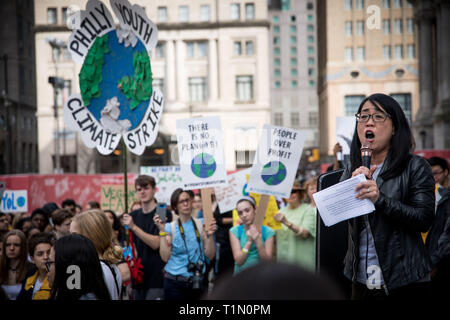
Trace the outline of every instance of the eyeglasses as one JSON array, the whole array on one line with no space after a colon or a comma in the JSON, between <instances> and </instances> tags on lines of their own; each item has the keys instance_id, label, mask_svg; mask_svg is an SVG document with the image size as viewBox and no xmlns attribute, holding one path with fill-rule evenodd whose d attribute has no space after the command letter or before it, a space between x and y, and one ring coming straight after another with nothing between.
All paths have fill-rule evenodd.
<instances>
[{"instance_id":1,"label":"eyeglasses","mask_svg":"<svg viewBox=\"0 0 450 320\"><path fill-rule=\"evenodd\" d=\"M55 263L54 261L49 261L51 260L44 262L47 272L49 272L51 267L51 265Z\"/></svg>"},{"instance_id":2,"label":"eyeglasses","mask_svg":"<svg viewBox=\"0 0 450 320\"><path fill-rule=\"evenodd\" d=\"M433 176L436 176L441 174L445 171L443 169L442 171L436 172L432 172Z\"/></svg>"},{"instance_id":3,"label":"eyeglasses","mask_svg":"<svg viewBox=\"0 0 450 320\"><path fill-rule=\"evenodd\" d=\"M183 204L188 204L192 201L190 200L192 199L188 198L183 200L178 201L178 205Z\"/></svg>"},{"instance_id":4,"label":"eyeglasses","mask_svg":"<svg viewBox=\"0 0 450 320\"><path fill-rule=\"evenodd\" d=\"M355 114L356 120L358 122L366 123L367 122L372 118L374 122L379 123L384 122L390 115L383 113L375 113L371 114Z\"/></svg>"}]
</instances>

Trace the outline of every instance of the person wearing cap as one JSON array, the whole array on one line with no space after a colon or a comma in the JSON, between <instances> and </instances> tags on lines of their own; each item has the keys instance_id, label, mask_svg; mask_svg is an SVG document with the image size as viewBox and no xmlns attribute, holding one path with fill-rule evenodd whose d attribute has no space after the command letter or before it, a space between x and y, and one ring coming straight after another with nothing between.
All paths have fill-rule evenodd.
<instances>
[{"instance_id":1,"label":"person wearing cap","mask_svg":"<svg viewBox=\"0 0 450 320\"><path fill-rule=\"evenodd\" d=\"M237 202L236 207L239 217L242 222L241 224L231 228L229 232L230 242L235 263L234 270L234 275L245 269L257 264L261 261L268 261L272 259L274 247L274 240L275 232L269 227L263 225L259 231L253 223L256 213L256 201L251 197L243 197Z\"/></svg>"},{"instance_id":2,"label":"person wearing cap","mask_svg":"<svg viewBox=\"0 0 450 320\"><path fill-rule=\"evenodd\" d=\"M273 218L282 223L282 229L276 231L277 247L277 260L281 262L294 263L313 271L315 269L316 239L316 209L306 202L307 198L307 191L301 187L299 182L296 179L292 188L290 197L285 200L288 205L280 210Z\"/></svg>"}]
</instances>

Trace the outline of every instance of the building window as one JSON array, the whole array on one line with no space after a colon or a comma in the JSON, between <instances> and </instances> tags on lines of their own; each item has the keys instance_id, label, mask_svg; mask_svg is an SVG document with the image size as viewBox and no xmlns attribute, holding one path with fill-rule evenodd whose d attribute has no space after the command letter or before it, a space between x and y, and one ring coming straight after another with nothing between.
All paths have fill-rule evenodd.
<instances>
[{"instance_id":1,"label":"building window","mask_svg":"<svg viewBox=\"0 0 450 320\"><path fill-rule=\"evenodd\" d=\"M314 32L314 26L312 24L308 24L307 27L307 31L310 32Z\"/></svg>"},{"instance_id":2,"label":"building window","mask_svg":"<svg viewBox=\"0 0 450 320\"><path fill-rule=\"evenodd\" d=\"M364 21L357 21L356 23L357 35L364 35Z\"/></svg>"},{"instance_id":3,"label":"building window","mask_svg":"<svg viewBox=\"0 0 450 320\"><path fill-rule=\"evenodd\" d=\"M283 114L278 112L276 113L274 113L274 125L279 126L283 126Z\"/></svg>"},{"instance_id":4,"label":"building window","mask_svg":"<svg viewBox=\"0 0 450 320\"><path fill-rule=\"evenodd\" d=\"M240 4L236 3L232 3L234 4L231 4L231 20L240 20Z\"/></svg>"},{"instance_id":5,"label":"building window","mask_svg":"<svg viewBox=\"0 0 450 320\"><path fill-rule=\"evenodd\" d=\"M296 80L292 80L291 83L291 87L293 88L297 88L298 86L298 82Z\"/></svg>"},{"instance_id":6,"label":"building window","mask_svg":"<svg viewBox=\"0 0 450 320\"><path fill-rule=\"evenodd\" d=\"M314 58L310 57L308 59L308 65L313 66L315 62Z\"/></svg>"},{"instance_id":7,"label":"building window","mask_svg":"<svg viewBox=\"0 0 450 320\"><path fill-rule=\"evenodd\" d=\"M297 55L297 48L295 47L291 47L290 50L291 55Z\"/></svg>"},{"instance_id":8,"label":"building window","mask_svg":"<svg viewBox=\"0 0 450 320\"><path fill-rule=\"evenodd\" d=\"M308 22L313 22L314 20L313 15L308 15L307 18Z\"/></svg>"},{"instance_id":9,"label":"building window","mask_svg":"<svg viewBox=\"0 0 450 320\"><path fill-rule=\"evenodd\" d=\"M253 41L245 41L245 45L246 55L253 55L254 53L254 48Z\"/></svg>"},{"instance_id":10,"label":"building window","mask_svg":"<svg viewBox=\"0 0 450 320\"><path fill-rule=\"evenodd\" d=\"M189 8L190 7L182 5L184 6L179 6L179 22L188 22L189 20Z\"/></svg>"},{"instance_id":11,"label":"building window","mask_svg":"<svg viewBox=\"0 0 450 320\"><path fill-rule=\"evenodd\" d=\"M165 44L160 42L160 43L157 44L155 52L156 59L161 59L165 57Z\"/></svg>"},{"instance_id":12,"label":"building window","mask_svg":"<svg viewBox=\"0 0 450 320\"><path fill-rule=\"evenodd\" d=\"M50 24L57 24L57 9L55 8L47 8L47 23Z\"/></svg>"},{"instance_id":13,"label":"building window","mask_svg":"<svg viewBox=\"0 0 450 320\"><path fill-rule=\"evenodd\" d=\"M308 36L308 43L314 43L314 37L312 36Z\"/></svg>"},{"instance_id":14,"label":"building window","mask_svg":"<svg viewBox=\"0 0 450 320\"><path fill-rule=\"evenodd\" d=\"M403 57L403 46L401 45L395 45L394 50L394 58L397 59L402 59Z\"/></svg>"},{"instance_id":15,"label":"building window","mask_svg":"<svg viewBox=\"0 0 450 320\"><path fill-rule=\"evenodd\" d=\"M345 60L349 62L349 61L353 61L353 49L352 47L349 47L345 48Z\"/></svg>"},{"instance_id":16,"label":"building window","mask_svg":"<svg viewBox=\"0 0 450 320\"><path fill-rule=\"evenodd\" d=\"M291 7L290 4L290 0L281 0L281 10L284 11L289 11Z\"/></svg>"},{"instance_id":17,"label":"building window","mask_svg":"<svg viewBox=\"0 0 450 320\"><path fill-rule=\"evenodd\" d=\"M360 10L364 9L364 0L356 0L356 9Z\"/></svg>"},{"instance_id":18,"label":"building window","mask_svg":"<svg viewBox=\"0 0 450 320\"><path fill-rule=\"evenodd\" d=\"M390 0L383 0L382 4L383 2L383 8L390 8Z\"/></svg>"},{"instance_id":19,"label":"building window","mask_svg":"<svg viewBox=\"0 0 450 320\"><path fill-rule=\"evenodd\" d=\"M275 88L280 88L281 86L281 82L279 81L275 81Z\"/></svg>"},{"instance_id":20,"label":"building window","mask_svg":"<svg viewBox=\"0 0 450 320\"><path fill-rule=\"evenodd\" d=\"M253 3L247 3L246 5L245 3L245 8L246 20L254 20L255 18L255 7Z\"/></svg>"},{"instance_id":21,"label":"building window","mask_svg":"<svg viewBox=\"0 0 450 320\"><path fill-rule=\"evenodd\" d=\"M312 2L308 2L307 5L307 10L313 10L314 8L314 6Z\"/></svg>"},{"instance_id":22,"label":"building window","mask_svg":"<svg viewBox=\"0 0 450 320\"><path fill-rule=\"evenodd\" d=\"M364 61L365 59L365 47L357 47L356 52L356 59L359 61Z\"/></svg>"},{"instance_id":23,"label":"building window","mask_svg":"<svg viewBox=\"0 0 450 320\"><path fill-rule=\"evenodd\" d=\"M308 54L310 55L314 55L315 51L314 52L314 47L312 46L308 46Z\"/></svg>"},{"instance_id":24,"label":"building window","mask_svg":"<svg viewBox=\"0 0 450 320\"><path fill-rule=\"evenodd\" d=\"M235 41L233 46L234 50L234 54L235 56L239 56L242 55L242 46L240 41Z\"/></svg>"},{"instance_id":25,"label":"building window","mask_svg":"<svg viewBox=\"0 0 450 320\"><path fill-rule=\"evenodd\" d=\"M401 8L402 6L402 0L394 0L394 8Z\"/></svg>"},{"instance_id":26,"label":"building window","mask_svg":"<svg viewBox=\"0 0 450 320\"><path fill-rule=\"evenodd\" d=\"M299 126L300 122L299 113L297 112L292 112L291 115L291 126Z\"/></svg>"},{"instance_id":27,"label":"building window","mask_svg":"<svg viewBox=\"0 0 450 320\"><path fill-rule=\"evenodd\" d=\"M391 58L391 47L390 45L387 45L383 46L383 59L388 60L392 59Z\"/></svg>"},{"instance_id":28,"label":"building window","mask_svg":"<svg viewBox=\"0 0 450 320\"><path fill-rule=\"evenodd\" d=\"M281 72L280 69L275 69L274 72L274 76L276 77L280 77L281 76Z\"/></svg>"},{"instance_id":29,"label":"building window","mask_svg":"<svg viewBox=\"0 0 450 320\"><path fill-rule=\"evenodd\" d=\"M297 58L291 58L290 60L291 66L297 66Z\"/></svg>"},{"instance_id":30,"label":"building window","mask_svg":"<svg viewBox=\"0 0 450 320\"><path fill-rule=\"evenodd\" d=\"M347 10L352 10L352 0L344 0L344 9Z\"/></svg>"},{"instance_id":31,"label":"building window","mask_svg":"<svg viewBox=\"0 0 450 320\"><path fill-rule=\"evenodd\" d=\"M297 39L296 36L290 36L290 44L296 44L297 43Z\"/></svg>"},{"instance_id":32,"label":"building window","mask_svg":"<svg viewBox=\"0 0 450 320\"><path fill-rule=\"evenodd\" d=\"M242 102L254 100L253 99L253 76L237 76L236 79L236 97L237 101L244 101Z\"/></svg>"},{"instance_id":33,"label":"building window","mask_svg":"<svg viewBox=\"0 0 450 320\"><path fill-rule=\"evenodd\" d=\"M314 69L312 68L308 68L308 76L314 76Z\"/></svg>"},{"instance_id":34,"label":"building window","mask_svg":"<svg viewBox=\"0 0 450 320\"><path fill-rule=\"evenodd\" d=\"M167 7L158 7L157 10L158 21L161 22L167 22L168 20Z\"/></svg>"},{"instance_id":35,"label":"building window","mask_svg":"<svg viewBox=\"0 0 450 320\"><path fill-rule=\"evenodd\" d=\"M152 85L153 88L158 89L164 94L164 79L160 78L153 78Z\"/></svg>"},{"instance_id":36,"label":"building window","mask_svg":"<svg viewBox=\"0 0 450 320\"><path fill-rule=\"evenodd\" d=\"M352 21L346 21L345 24L345 35L350 36L351 36L353 32L352 31Z\"/></svg>"},{"instance_id":37,"label":"building window","mask_svg":"<svg viewBox=\"0 0 450 320\"><path fill-rule=\"evenodd\" d=\"M68 15L68 9L67 7L63 7L62 10L62 23L65 24L67 23Z\"/></svg>"},{"instance_id":38,"label":"building window","mask_svg":"<svg viewBox=\"0 0 450 320\"><path fill-rule=\"evenodd\" d=\"M399 104L404 112L405 116L410 124L412 120L411 113L411 94L409 93L402 93L400 94L390 94L390 96L396 100Z\"/></svg>"},{"instance_id":39,"label":"building window","mask_svg":"<svg viewBox=\"0 0 450 320\"><path fill-rule=\"evenodd\" d=\"M293 77L297 77L298 75L298 70L296 68L292 68L294 69L291 69L291 76Z\"/></svg>"},{"instance_id":40,"label":"building window","mask_svg":"<svg viewBox=\"0 0 450 320\"><path fill-rule=\"evenodd\" d=\"M237 150L236 152L235 150L236 160L236 168L246 168L252 166L252 163L254 159L256 152L257 151L243 150Z\"/></svg>"},{"instance_id":41,"label":"building window","mask_svg":"<svg viewBox=\"0 0 450 320\"><path fill-rule=\"evenodd\" d=\"M274 15L273 18L272 17L274 23L279 23L279 16Z\"/></svg>"},{"instance_id":42,"label":"building window","mask_svg":"<svg viewBox=\"0 0 450 320\"><path fill-rule=\"evenodd\" d=\"M407 58L412 59L416 58L415 57L415 46L414 44L411 44L407 45Z\"/></svg>"},{"instance_id":43,"label":"building window","mask_svg":"<svg viewBox=\"0 0 450 320\"><path fill-rule=\"evenodd\" d=\"M188 79L189 93L190 102L202 102L206 101L207 97L206 78L204 77L194 77Z\"/></svg>"},{"instance_id":44,"label":"building window","mask_svg":"<svg viewBox=\"0 0 450 320\"><path fill-rule=\"evenodd\" d=\"M273 38L273 44L275 45L279 45L281 41L280 42L280 37L277 36Z\"/></svg>"},{"instance_id":45,"label":"building window","mask_svg":"<svg viewBox=\"0 0 450 320\"><path fill-rule=\"evenodd\" d=\"M189 58L202 58L207 56L207 43L204 41L188 41L190 42L186 42L187 56Z\"/></svg>"},{"instance_id":46,"label":"building window","mask_svg":"<svg viewBox=\"0 0 450 320\"><path fill-rule=\"evenodd\" d=\"M200 8L200 21L205 22L210 21L210 6L208 5L201 5Z\"/></svg>"},{"instance_id":47,"label":"building window","mask_svg":"<svg viewBox=\"0 0 450 320\"><path fill-rule=\"evenodd\" d=\"M278 25L274 25L276 26L273 26L273 32L275 33L279 33L280 31L280 27Z\"/></svg>"},{"instance_id":48,"label":"building window","mask_svg":"<svg viewBox=\"0 0 450 320\"><path fill-rule=\"evenodd\" d=\"M318 112L316 112L312 111L314 112L309 112L308 114L308 118L309 126L317 126L318 124Z\"/></svg>"},{"instance_id":49,"label":"building window","mask_svg":"<svg viewBox=\"0 0 450 320\"><path fill-rule=\"evenodd\" d=\"M275 58L274 61L274 66L280 66L281 64L280 59L279 58Z\"/></svg>"},{"instance_id":50,"label":"building window","mask_svg":"<svg viewBox=\"0 0 450 320\"><path fill-rule=\"evenodd\" d=\"M390 21L389 19L384 19L383 22L383 30L384 34L390 34L391 30L391 26Z\"/></svg>"},{"instance_id":51,"label":"building window","mask_svg":"<svg viewBox=\"0 0 450 320\"><path fill-rule=\"evenodd\" d=\"M344 97L344 108L345 116L354 116L357 112L360 104L365 97L364 95L348 95Z\"/></svg>"},{"instance_id":52,"label":"building window","mask_svg":"<svg viewBox=\"0 0 450 320\"><path fill-rule=\"evenodd\" d=\"M280 55L280 48L276 47L274 49L274 55Z\"/></svg>"},{"instance_id":53,"label":"building window","mask_svg":"<svg viewBox=\"0 0 450 320\"><path fill-rule=\"evenodd\" d=\"M395 33L400 34L402 33L402 20L400 19L395 19L394 24L394 29Z\"/></svg>"},{"instance_id":54,"label":"building window","mask_svg":"<svg viewBox=\"0 0 450 320\"><path fill-rule=\"evenodd\" d=\"M290 32L292 33L296 33L297 31L297 29L295 25L291 25L290 28Z\"/></svg>"},{"instance_id":55,"label":"building window","mask_svg":"<svg viewBox=\"0 0 450 320\"><path fill-rule=\"evenodd\" d=\"M290 21L294 23L296 22L296 16L295 15L291 15L290 17Z\"/></svg>"},{"instance_id":56,"label":"building window","mask_svg":"<svg viewBox=\"0 0 450 320\"><path fill-rule=\"evenodd\" d=\"M313 80L309 80L309 85L312 89L315 85L315 81Z\"/></svg>"},{"instance_id":57,"label":"building window","mask_svg":"<svg viewBox=\"0 0 450 320\"><path fill-rule=\"evenodd\" d=\"M406 25L407 33L412 34L414 33L414 20L410 18L409 17L406 21Z\"/></svg>"}]
</instances>

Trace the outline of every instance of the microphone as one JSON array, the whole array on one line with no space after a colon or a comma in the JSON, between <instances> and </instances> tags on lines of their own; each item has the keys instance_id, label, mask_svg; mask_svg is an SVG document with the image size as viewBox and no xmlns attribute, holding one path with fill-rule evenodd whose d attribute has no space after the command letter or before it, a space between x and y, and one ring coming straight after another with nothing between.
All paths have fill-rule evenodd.
<instances>
[{"instance_id":1,"label":"microphone","mask_svg":"<svg viewBox=\"0 0 450 320\"><path fill-rule=\"evenodd\" d=\"M362 166L367 167L369 170L370 168L371 159L372 151L371 144L367 142L366 142L362 145L361 150L361 152Z\"/></svg>"}]
</instances>

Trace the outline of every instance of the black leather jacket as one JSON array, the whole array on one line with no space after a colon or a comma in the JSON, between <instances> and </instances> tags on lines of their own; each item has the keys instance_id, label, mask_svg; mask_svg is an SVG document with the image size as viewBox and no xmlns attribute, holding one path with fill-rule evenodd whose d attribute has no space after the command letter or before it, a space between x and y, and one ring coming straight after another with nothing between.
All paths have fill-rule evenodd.
<instances>
[{"instance_id":1,"label":"black leather jacket","mask_svg":"<svg viewBox=\"0 0 450 320\"><path fill-rule=\"evenodd\" d=\"M385 181L381 178L381 174L387 167L388 158L376 180L380 192L379 198L374 204L376 210L368 215L369 224L374 238L376 251L387 291L413 283L426 277L432 269L429 254L424 245L420 232L426 232L430 227L434 218L434 204L435 200L434 187L434 181L430 165L424 158L414 155L410 155L406 168L400 175ZM356 281L359 246L359 235L363 225L362 216L349 220L348 250L344 262L344 273L351 281ZM352 174L348 168L342 175L341 181L349 178Z\"/></svg>"}]
</instances>

